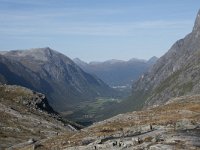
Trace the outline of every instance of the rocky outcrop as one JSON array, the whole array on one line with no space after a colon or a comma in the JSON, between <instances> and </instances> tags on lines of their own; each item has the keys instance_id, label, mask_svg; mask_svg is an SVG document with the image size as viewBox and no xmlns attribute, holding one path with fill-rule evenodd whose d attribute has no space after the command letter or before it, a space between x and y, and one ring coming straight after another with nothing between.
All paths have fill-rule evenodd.
<instances>
[{"instance_id":1,"label":"rocky outcrop","mask_svg":"<svg viewBox=\"0 0 200 150\"><path fill-rule=\"evenodd\" d=\"M16 100L20 103L21 103L28 108L31 109L39 111L43 111L49 114L54 115L58 115L58 113L54 111L52 107L49 104L47 99L45 95L41 93L38 93L29 89L23 87L12 85L13 86L9 85L4 85L0 86L0 88L5 88L5 91L9 93L10 94L12 94L13 91L15 93L19 89L25 93L31 95L31 97L30 98L26 97L27 98L20 97L16 97Z\"/></svg>"},{"instance_id":2,"label":"rocky outcrop","mask_svg":"<svg viewBox=\"0 0 200 150\"><path fill-rule=\"evenodd\" d=\"M15 149L17 147L23 147L30 144L34 143L34 142L30 143L30 139L35 142L45 138L55 136L59 134L73 132L69 126L67 125L74 126L69 124L71 123L66 120L65 123L61 121L61 117L54 111L48 103L47 99L46 99L45 95L33 91L23 87L10 85L0 85L0 119L1 117L0 126L0 149L11 147L11 149Z\"/></svg>"}]
</instances>

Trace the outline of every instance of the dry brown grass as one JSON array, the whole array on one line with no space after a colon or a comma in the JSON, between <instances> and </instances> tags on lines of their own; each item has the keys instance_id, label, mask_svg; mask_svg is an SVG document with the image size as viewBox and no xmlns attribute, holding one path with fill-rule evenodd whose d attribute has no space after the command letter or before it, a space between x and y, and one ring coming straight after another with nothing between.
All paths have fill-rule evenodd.
<instances>
[{"instance_id":1,"label":"dry brown grass","mask_svg":"<svg viewBox=\"0 0 200 150\"><path fill-rule=\"evenodd\" d=\"M147 137L142 141L145 142L151 142L153 138L154 137L149 137L151 136Z\"/></svg>"},{"instance_id":2,"label":"dry brown grass","mask_svg":"<svg viewBox=\"0 0 200 150\"><path fill-rule=\"evenodd\" d=\"M81 145L81 141L85 138L87 137L91 137L110 136L117 132L122 132L127 128L131 127L138 128L143 125L148 125L152 124L153 126L156 125L170 125L173 127L176 122L181 119L189 119L196 123L200 121L200 115L195 112L200 112L200 101L193 102L189 102L187 101L185 102L180 102L182 103L177 102L154 108L144 111L140 111L132 113L127 113L127 115L131 116L135 116L131 119L127 119L125 114L124 118L123 116L119 119L113 120L109 120L106 122L101 124L101 123L91 127L83 131L77 132L76 134L70 135L69 134L56 137L49 140L43 143L42 144L46 147L50 148L49 145L54 146L64 147ZM183 111L186 110L186 115L181 113L181 111ZM151 141L152 139L147 137L146 141ZM188 113L187 115L187 111L190 111L195 113Z\"/></svg>"}]
</instances>

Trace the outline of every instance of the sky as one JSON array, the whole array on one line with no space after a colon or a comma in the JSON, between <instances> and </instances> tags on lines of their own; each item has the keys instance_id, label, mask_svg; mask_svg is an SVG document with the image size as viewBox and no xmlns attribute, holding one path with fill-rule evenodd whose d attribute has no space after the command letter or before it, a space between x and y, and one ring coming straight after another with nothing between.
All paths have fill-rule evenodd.
<instances>
[{"instance_id":1,"label":"sky","mask_svg":"<svg viewBox=\"0 0 200 150\"><path fill-rule=\"evenodd\" d=\"M114 59L127 60L133 58L148 59L153 56L160 57L169 50L173 43L187 34L192 31L196 15L200 7L200 0L0 0L0 51L6 50L27 49L34 48L49 47L66 55L71 58L75 58L77 57L85 61L104 61L110 59Z\"/></svg>"}]
</instances>

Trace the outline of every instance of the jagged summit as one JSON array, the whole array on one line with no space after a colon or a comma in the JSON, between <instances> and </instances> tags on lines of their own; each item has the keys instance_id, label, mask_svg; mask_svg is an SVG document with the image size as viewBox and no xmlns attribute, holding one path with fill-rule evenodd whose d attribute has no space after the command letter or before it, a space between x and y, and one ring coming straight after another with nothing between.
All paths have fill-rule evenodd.
<instances>
[{"instance_id":1,"label":"jagged summit","mask_svg":"<svg viewBox=\"0 0 200 150\"><path fill-rule=\"evenodd\" d=\"M194 31L200 30L200 10L199 10L197 15L196 18L193 30Z\"/></svg>"}]
</instances>

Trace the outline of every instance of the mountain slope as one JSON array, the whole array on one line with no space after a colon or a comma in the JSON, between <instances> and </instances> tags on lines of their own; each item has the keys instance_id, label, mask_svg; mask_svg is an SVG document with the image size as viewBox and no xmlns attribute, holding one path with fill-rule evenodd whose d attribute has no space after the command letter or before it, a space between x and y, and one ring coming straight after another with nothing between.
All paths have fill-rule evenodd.
<instances>
[{"instance_id":1,"label":"mountain slope","mask_svg":"<svg viewBox=\"0 0 200 150\"><path fill-rule=\"evenodd\" d=\"M62 123L58 114L50 107L46 98L43 94L35 92L23 87L17 86L4 85L0 85L0 119L1 117L0 126L0 149L8 148L14 145L13 149L17 147L28 145L34 142L45 138L50 137L63 133L71 133L72 131L70 127L69 123L65 124ZM33 138L35 140L29 140ZM24 144L18 144L23 143Z\"/></svg>"},{"instance_id":2,"label":"mountain slope","mask_svg":"<svg viewBox=\"0 0 200 150\"><path fill-rule=\"evenodd\" d=\"M19 50L4 52L0 53L4 56L0 56L0 78L2 83L12 84L16 84L24 86L46 94L48 98L51 105L58 111L65 110L72 105L85 100L91 100L97 97L106 96L112 96L117 93L112 89L99 79L83 71L70 59L64 55L53 50L49 48L40 48L38 49L23 50Z\"/></svg>"},{"instance_id":3,"label":"mountain slope","mask_svg":"<svg viewBox=\"0 0 200 150\"><path fill-rule=\"evenodd\" d=\"M115 59L106 61L104 62L94 62L86 63L77 58L73 60L75 61L74 62L78 64L84 71L94 74L100 78L105 82L111 86L122 86L131 85L131 82L136 81L136 80L139 76L145 72L156 62L157 58L155 57L154 57L148 61L136 59L132 59L128 61L116 60Z\"/></svg>"},{"instance_id":4,"label":"mountain slope","mask_svg":"<svg viewBox=\"0 0 200 150\"><path fill-rule=\"evenodd\" d=\"M182 39L177 41L170 49L167 53L158 60L149 72L140 77L140 78L133 86L132 97L129 99L123 102L123 106L130 110L136 109L138 107L158 105L165 103L169 98L178 96L198 94L200 91L200 75L199 77L200 71L200 12L199 10L192 32Z\"/></svg>"}]
</instances>

